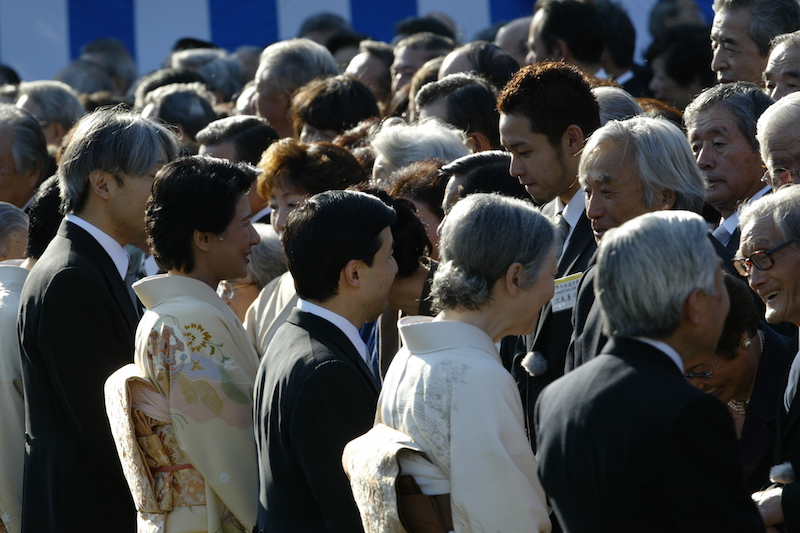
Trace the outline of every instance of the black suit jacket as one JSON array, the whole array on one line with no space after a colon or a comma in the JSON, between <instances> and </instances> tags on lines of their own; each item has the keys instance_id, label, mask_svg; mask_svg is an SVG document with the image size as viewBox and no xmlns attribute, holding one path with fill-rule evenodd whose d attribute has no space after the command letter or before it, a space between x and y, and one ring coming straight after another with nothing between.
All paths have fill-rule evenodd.
<instances>
[{"instance_id":1,"label":"black suit jacket","mask_svg":"<svg viewBox=\"0 0 800 533\"><path fill-rule=\"evenodd\" d=\"M19 324L26 411L26 452L23 497L23 532L82 532L95 528L112 528L116 531L136 531L136 517L132 499L123 475L105 411L104 384L110 374L133 360L134 336L139 317L124 283L111 259L97 241L81 228L63 220L57 234L28 276L22 292Z\"/></svg>"},{"instance_id":2,"label":"black suit jacket","mask_svg":"<svg viewBox=\"0 0 800 533\"><path fill-rule=\"evenodd\" d=\"M278 330L259 366L254 395L254 418L259 466L259 507L256 531L273 533L290 532L349 532L362 531L360 516L351 493L349 482L341 466L342 453L346 443L369 430L373 425L379 389L378 382L346 335L333 324L317 316L294 309L287 320Z\"/></svg>"},{"instance_id":3,"label":"black suit jacket","mask_svg":"<svg viewBox=\"0 0 800 533\"><path fill-rule=\"evenodd\" d=\"M542 309L536 329L533 334L518 338L513 344L508 339L504 340L503 351L513 350L513 355L510 359L507 354L503 357L512 360L512 373L519 387L529 433L532 433L533 408L538 395L545 386L563 375L564 371L566 354L572 332L571 310L553 311L549 301ZM557 267L557 277L562 277L584 271L597 248L589 221L584 211L576 225L567 247L560 256ZM543 374L533 377L520 365L527 352L540 352L547 362L547 369ZM542 213L554 216L554 203L550 202L542 208ZM535 442L532 434L530 439Z\"/></svg>"},{"instance_id":4,"label":"black suit jacket","mask_svg":"<svg viewBox=\"0 0 800 533\"><path fill-rule=\"evenodd\" d=\"M651 532L764 531L761 518L745 487L732 418L720 401L688 384L674 362L660 350L634 339L611 338L601 355L564 376L543 391L536 406L539 476L564 531L583 532Z\"/></svg>"},{"instance_id":5,"label":"black suit jacket","mask_svg":"<svg viewBox=\"0 0 800 533\"><path fill-rule=\"evenodd\" d=\"M634 76L623 84L622 87L625 90L635 98L644 97L653 97L653 93L649 88L649 84L653 76L651 69L647 66L642 66L637 64L633 64L632 69Z\"/></svg>"},{"instance_id":6,"label":"black suit jacket","mask_svg":"<svg viewBox=\"0 0 800 533\"><path fill-rule=\"evenodd\" d=\"M785 409L783 397L788 377L788 372L783 381L778 409L777 424L777 435L774 461L776 465L790 462L794 469L796 481L783 487L782 506L787 532L792 533L800 533L800 394L796 394L793 400L788 414ZM789 351L796 352L798 345L798 339L796 335L789 343Z\"/></svg>"}]
</instances>

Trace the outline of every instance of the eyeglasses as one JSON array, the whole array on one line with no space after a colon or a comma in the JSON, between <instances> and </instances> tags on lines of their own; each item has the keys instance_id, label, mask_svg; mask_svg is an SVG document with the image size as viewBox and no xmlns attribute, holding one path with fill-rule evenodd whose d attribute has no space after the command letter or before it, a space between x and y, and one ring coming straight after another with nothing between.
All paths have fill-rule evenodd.
<instances>
[{"instance_id":1,"label":"eyeglasses","mask_svg":"<svg viewBox=\"0 0 800 533\"><path fill-rule=\"evenodd\" d=\"M218 285L216 293L222 298L225 299L231 299L235 291L245 287L255 285L255 282L233 284L227 281L221 281Z\"/></svg>"},{"instance_id":2,"label":"eyeglasses","mask_svg":"<svg viewBox=\"0 0 800 533\"><path fill-rule=\"evenodd\" d=\"M685 374L685 379L708 379L713 377L718 361L720 356L718 354L716 358L710 369L702 372L693 372Z\"/></svg>"},{"instance_id":3,"label":"eyeglasses","mask_svg":"<svg viewBox=\"0 0 800 533\"><path fill-rule=\"evenodd\" d=\"M777 168L770 170L767 168L765 173L761 180L763 182L769 185L775 189L783 185L791 183L798 183L798 178L800 178L800 173L797 169Z\"/></svg>"},{"instance_id":4,"label":"eyeglasses","mask_svg":"<svg viewBox=\"0 0 800 533\"><path fill-rule=\"evenodd\" d=\"M749 276L753 266L759 270L764 271L772 267L774 263L773 255L782 249L796 242L794 239L786 242L768 251L761 250L755 252L748 257L744 257L734 258L732 262L737 271L740 275L745 277Z\"/></svg>"}]
</instances>

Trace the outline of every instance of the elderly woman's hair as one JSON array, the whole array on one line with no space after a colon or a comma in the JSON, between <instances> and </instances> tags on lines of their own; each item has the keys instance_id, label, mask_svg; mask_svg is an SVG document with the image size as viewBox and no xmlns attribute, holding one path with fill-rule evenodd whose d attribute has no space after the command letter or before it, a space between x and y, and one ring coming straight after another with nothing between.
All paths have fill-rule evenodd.
<instances>
[{"instance_id":1,"label":"elderly woman's hair","mask_svg":"<svg viewBox=\"0 0 800 533\"><path fill-rule=\"evenodd\" d=\"M134 111L141 112L145 105L145 98L151 91L163 86L176 83L190 83L197 82L205 84L204 78L199 73L192 69L185 67L177 69L166 68L155 71L142 77L135 91L134 104Z\"/></svg>"},{"instance_id":2,"label":"elderly woman's hair","mask_svg":"<svg viewBox=\"0 0 800 533\"><path fill-rule=\"evenodd\" d=\"M234 218L238 201L248 192L258 174L258 170L243 163L234 164L222 159L194 156L180 158L164 166L158 173L154 182L152 194L148 201L146 211L146 221L149 246L159 266L166 270L176 269L185 273L191 272L195 267L192 244L194 231L222 234Z\"/></svg>"},{"instance_id":3,"label":"elderly woman's hair","mask_svg":"<svg viewBox=\"0 0 800 533\"><path fill-rule=\"evenodd\" d=\"M186 67L196 70L211 89L219 91L226 102L231 100L242 88L244 84L242 67L238 60L223 50L215 49L188 49L173 53L171 57L171 66L175 68Z\"/></svg>"},{"instance_id":4,"label":"elderly woman's hair","mask_svg":"<svg viewBox=\"0 0 800 533\"><path fill-rule=\"evenodd\" d=\"M723 271L724 282L730 301L730 309L725 321L724 327L717 346L717 352L722 358L733 359L736 355L735 348L741 344L741 334L746 333L748 338L756 335L759 328L762 313L755 301L756 295L742 279Z\"/></svg>"},{"instance_id":5,"label":"elderly woman's hair","mask_svg":"<svg viewBox=\"0 0 800 533\"><path fill-rule=\"evenodd\" d=\"M600 116L601 124L604 125L612 120L624 120L639 115L644 114L642 108L628 92L618 87L605 86L593 87L591 92L595 95L600 107Z\"/></svg>"},{"instance_id":6,"label":"elderly woman's hair","mask_svg":"<svg viewBox=\"0 0 800 533\"><path fill-rule=\"evenodd\" d=\"M749 223L760 224L768 224L775 228L783 241L792 240L800 240L800 186L794 185L787 185L771 194L763 196L747 206L743 207L739 213L739 228L745 228Z\"/></svg>"},{"instance_id":7,"label":"elderly woman's hair","mask_svg":"<svg viewBox=\"0 0 800 533\"><path fill-rule=\"evenodd\" d=\"M667 190L675 192L674 209L698 212L702 209L706 186L706 182L697 165L686 138L678 127L664 119L640 116L622 121L612 121L599 129L591 136L583 150L579 166L579 178L582 185L586 186L586 175L606 143L612 143L626 150L632 150L635 158L636 173L641 181L643 198L645 207L650 208L659 199L659 195Z\"/></svg>"},{"instance_id":8,"label":"elderly woman's hair","mask_svg":"<svg viewBox=\"0 0 800 533\"><path fill-rule=\"evenodd\" d=\"M679 327L685 302L692 291L699 289L708 294L716 293L715 275L719 270L719 260L708 238L707 224L699 215L684 211L658 211L640 216L606 232L599 247L594 290L604 318L604 333L609 336L642 337L661 339L671 335Z\"/></svg>"},{"instance_id":9,"label":"elderly woman's hair","mask_svg":"<svg viewBox=\"0 0 800 533\"><path fill-rule=\"evenodd\" d=\"M260 84L269 82L275 92L288 91L292 92L314 78L322 76L334 76L338 74L338 68L335 60L327 48L309 39L303 38L297 38L280 41L266 47L261 53L259 66L256 75L256 83Z\"/></svg>"},{"instance_id":10,"label":"elderly woman's hair","mask_svg":"<svg viewBox=\"0 0 800 533\"><path fill-rule=\"evenodd\" d=\"M428 159L412 163L395 171L391 176L388 191L390 195L396 198L402 197L425 204L431 212L441 220L444 216L442 205L448 178L440 172L443 162L435 159Z\"/></svg>"},{"instance_id":11,"label":"elderly woman's hair","mask_svg":"<svg viewBox=\"0 0 800 533\"><path fill-rule=\"evenodd\" d=\"M37 169L41 170L48 164L48 155L46 139L42 129L36 118L28 112L13 105L0 103L0 122L5 130L13 132L13 154L16 171L20 174L27 174Z\"/></svg>"},{"instance_id":12,"label":"elderly woman's hair","mask_svg":"<svg viewBox=\"0 0 800 533\"><path fill-rule=\"evenodd\" d=\"M171 161L179 154L180 146L175 136L164 127L150 120L117 108L96 111L83 118L76 126L69 142L63 152L57 172L62 201L62 212L79 214L83 209L88 198L90 189L89 176L93 171L99 170L111 174L121 186L124 182L123 176L143 176L160 163Z\"/></svg>"},{"instance_id":13,"label":"elderly woman's hair","mask_svg":"<svg viewBox=\"0 0 800 533\"><path fill-rule=\"evenodd\" d=\"M27 236L29 220L28 215L21 209L7 202L0 201L0 257L5 257L8 253L8 240L11 234L21 230ZM20 259L22 258L11 257L8 259Z\"/></svg>"},{"instance_id":14,"label":"elderly woman's hair","mask_svg":"<svg viewBox=\"0 0 800 533\"><path fill-rule=\"evenodd\" d=\"M414 124L407 124L402 119L392 118L386 120L373 136L371 142L376 156L381 155L387 160L399 168L424 159L435 158L447 162L452 161L469 153L466 143L467 139L464 132L451 127L436 119L430 119Z\"/></svg>"},{"instance_id":15,"label":"elderly woman's hair","mask_svg":"<svg viewBox=\"0 0 800 533\"><path fill-rule=\"evenodd\" d=\"M259 164L262 174L258 181L258 193L263 198L270 198L274 186L279 183L290 186L309 196L328 190L341 190L367 179L367 175L363 168L351 153L345 149L329 143L314 143L306 144L290 138L285 138L275 142L265 151Z\"/></svg>"},{"instance_id":16,"label":"elderly woman's hair","mask_svg":"<svg viewBox=\"0 0 800 533\"><path fill-rule=\"evenodd\" d=\"M70 129L76 122L86 114L85 110L78 97L78 93L71 87L63 82L51 80L42 80L40 81L24 82L19 85L19 98L26 96L36 105L37 113L37 119L46 123L59 123L65 131Z\"/></svg>"},{"instance_id":17,"label":"elderly woman's hair","mask_svg":"<svg viewBox=\"0 0 800 533\"><path fill-rule=\"evenodd\" d=\"M218 118L214 108L216 97L202 83L194 82L192 83L178 83L162 86L148 93L145 99L145 106L153 105L153 112L151 116L155 116L167 124L180 125L190 141L194 141L198 132Z\"/></svg>"},{"instance_id":18,"label":"elderly woman's hair","mask_svg":"<svg viewBox=\"0 0 800 533\"><path fill-rule=\"evenodd\" d=\"M520 286L525 289L535 283L555 252L557 240L554 225L532 205L523 201L494 194L474 194L459 202L450 212L442 224L440 245L441 263L434 277L431 293L434 308L438 310L460 308L471 310L480 309L491 297L491 290L495 283L504 276L512 263L519 263L525 267Z\"/></svg>"},{"instance_id":19,"label":"elderly woman's hair","mask_svg":"<svg viewBox=\"0 0 800 533\"><path fill-rule=\"evenodd\" d=\"M291 110L295 135L299 137L305 124L308 124L319 130L331 130L341 133L357 125L361 120L381 116L374 94L362 83L346 75L337 76L313 80L299 89L292 99Z\"/></svg>"},{"instance_id":20,"label":"elderly woman's hair","mask_svg":"<svg viewBox=\"0 0 800 533\"><path fill-rule=\"evenodd\" d=\"M252 248L247 270L250 277L259 291L271 281L287 271L287 266L285 252L275 229L270 224L254 223L253 226L260 237L260 242Z\"/></svg>"},{"instance_id":21,"label":"elderly woman's hair","mask_svg":"<svg viewBox=\"0 0 800 533\"><path fill-rule=\"evenodd\" d=\"M800 116L800 93L795 92L788 94L766 109L758 119L757 123L756 134L757 140L760 147L761 157L765 164L769 164L769 140L776 141L775 132L777 131L781 132L794 131L798 116Z\"/></svg>"}]
</instances>

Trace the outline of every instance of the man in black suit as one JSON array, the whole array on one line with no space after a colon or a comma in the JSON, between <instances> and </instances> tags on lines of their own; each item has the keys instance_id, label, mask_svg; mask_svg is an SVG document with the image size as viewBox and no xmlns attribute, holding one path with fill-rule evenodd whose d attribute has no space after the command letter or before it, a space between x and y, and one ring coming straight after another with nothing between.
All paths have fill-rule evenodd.
<instances>
[{"instance_id":1,"label":"man in black suit","mask_svg":"<svg viewBox=\"0 0 800 533\"><path fill-rule=\"evenodd\" d=\"M340 460L346 443L372 428L380 383L366 363L367 351L357 329L375 318L388 307L388 292L398 269L392 254L393 241L390 228L396 212L375 197L351 191L329 191L314 196L290 214L283 242L299 300L287 321L278 330L259 366L254 395L254 414L259 470L259 504L257 532L353 532L362 530L360 517Z\"/></svg>"},{"instance_id":2,"label":"man in black suit","mask_svg":"<svg viewBox=\"0 0 800 533\"><path fill-rule=\"evenodd\" d=\"M144 209L157 168L177 156L178 142L168 130L136 115L110 109L89 115L78 125L62 157L58 175L63 210L67 214L52 242L32 269L23 288L19 323L26 413L26 452L23 497L22 531L27 532L81 532L94 529L135 532L135 509L119 463L105 411L104 382L113 371L133 361L134 335L139 315L124 282L129 259L122 246L145 235ZM90 503L91 513L83 513Z\"/></svg>"},{"instance_id":3,"label":"man in black suit","mask_svg":"<svg viewBox=\"0 0 800 533\"><path fill-rule=\"evenodd\" d=\"M560 63L544 63L527 66L519 70L505 88L499 98L501 142L511 155L510 174L516 176L537 203L544 203L543 213L552 217L559 227L564 243L558 262L557 271L558 278L573 276L579 279L596 248L589 221L585 213L584 194L578 183L578 166L580 154L589 135L600 126L599 106L584 76L574 67ZM513 359L512 372L520 388L528 430L532 429L532 410L539 393L544 386L563 375L566 353L572 330L570 312L577 293L577 281L557 283L556 305L549 303L543 307L536 332L515 342L504 340L503 353L505 359ZM526 359L536 365L534 378L522 367Z\"/></svg>"},{"instance_id":4,"label":"man in black suit","mask_svg":"<svg viewBox=\"0 0 800 533\"><path fill-rule=\"evenodd\" d=\"M739 243L738 217L737 209L762 196L770 191L770 186L762 182L764 172L756 134L756 125L760 116L774 101L758 85L739 82L714 86L700 94L686 107L684 118L688 138L698 164L708 183L706 200L722 217L717 228L713 232L714 237L732 253L737 250Z\"/></svg>"},{"instance_id":5,"label":"man in black suit","mask_svg":"<svg viewBox=\"0 0 800 533\"><path fill-rule=\"evenodd\" d=\"M540 478L561 525L568 531L621 532L632 531L764 531L764 525L745 487L733 422L722 402L688 384L683 371L715 350L729 307L718 258L707 237L707 226L700 216L683 211L661 211L642 215L606 233L599 248L595 286L603 289L597 294L611 338L601 354L544 389L536 406L537 443Z\"/></svg>"}]
</instances>

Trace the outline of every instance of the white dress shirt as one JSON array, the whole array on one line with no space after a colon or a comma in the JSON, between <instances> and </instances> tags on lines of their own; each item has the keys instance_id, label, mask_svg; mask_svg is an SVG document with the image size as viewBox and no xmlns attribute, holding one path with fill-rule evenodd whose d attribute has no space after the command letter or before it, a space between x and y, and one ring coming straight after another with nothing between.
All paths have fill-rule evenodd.
<instances>
[{"instance_id":1,"label":"white dress shirt","mask_svg":"<svg viewBox=\"0 0 800 533\"><path fill-rule=\"evenodd\" d=\"M329 310L305 300L298 298L296 307L301 310L317 316L330 322L344 333L354 346L363 360L368 364L366 345L360 336L357 328L349 321L343 317Z\"/></svg>"},{"instance_id":2,"label":"white dress shirt","mask_svg":"<svg viewBox=\"0 0 800 533\"><path fill-rule=\"evenodd\" d=\"M129 262L129 257L123 246L110 236L95 226L85 220L74 214L71 213L66 215L66 220L80 227L89 233L102 247L113 261L122 279L125 280Z\"/></svg>"}]
</instances>

